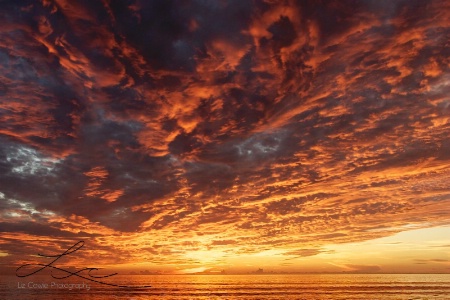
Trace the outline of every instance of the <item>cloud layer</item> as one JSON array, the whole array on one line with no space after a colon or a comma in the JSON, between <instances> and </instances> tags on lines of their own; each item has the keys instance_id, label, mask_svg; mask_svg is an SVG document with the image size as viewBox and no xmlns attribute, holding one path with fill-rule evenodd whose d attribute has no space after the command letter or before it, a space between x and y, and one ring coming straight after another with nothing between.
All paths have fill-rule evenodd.
<instances>
[{"instance_id":1,"label":"cloud layer","mask_svg":"<svg viewBox=\"0 0 450 300\"><path fill-rule=\"evenodd\" d=\"M200 261L194 253L210 253L217 263L231 256L276 249L293 256L310 256L321 253L325 244L361 241L392 234L409 224L428 226L450 223L450 140L450 91L449 4L441 1L325 1L183 1L44 1L3 1L0 16L0 158L0 179L2 248L11 262L37 247L54 247L53 238L68 242L78 239L90 239L91 247L116 251L115 262L134 258L164 264Z\"/></svg>"}]
</instances>

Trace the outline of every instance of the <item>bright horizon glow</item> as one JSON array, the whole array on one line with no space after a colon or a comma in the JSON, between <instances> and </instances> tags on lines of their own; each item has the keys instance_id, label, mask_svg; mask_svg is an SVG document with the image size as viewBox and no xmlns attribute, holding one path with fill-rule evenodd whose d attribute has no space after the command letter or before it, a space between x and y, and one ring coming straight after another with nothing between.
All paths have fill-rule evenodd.
<instances>
[{"instance_id":1,"label":"bright horizon glow","mask_svg":"<svg viewBox=\"0 0 450 300\"><path fill-rule=\"evenodd\" d=\"M176 267L162 268L151 263L145 263L119 266L125 272L148 271L152 274L216 274L220 273L231 274L253 273L262 268L265 273L340 273L344 272L355 273L449 273L450 265L449 248L450 250L449 226L439 226L435 227L415 229L399 232L390 236L354 243L333 244L324 246L320 253L314 254L305 250L303 258L284 254L290 251L276 250L269 250L249 255L231 256L225 257L224 252L210 251L191 251L185 253L186 263L179 262ZM189 265L188 260L195 260L195 264ZM227 251L232 252L232 247Z\"/></svg>"}]
</instances>

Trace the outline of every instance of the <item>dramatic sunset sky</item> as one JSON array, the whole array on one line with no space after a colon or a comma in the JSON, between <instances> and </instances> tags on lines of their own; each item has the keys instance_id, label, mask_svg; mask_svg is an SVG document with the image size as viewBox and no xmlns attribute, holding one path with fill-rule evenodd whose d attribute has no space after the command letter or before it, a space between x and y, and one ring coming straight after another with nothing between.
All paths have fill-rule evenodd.
<instances>
[{"instance_id":1,"label":"dramatic sunset sky","mask_svg":"<svg viewBox=\"0 0 450 300\"><path fill-rule=\"evenodd\" d=\"M32 254L58 254L81 239L86 245L77 254L77 266L105 266L119 273L142 270L183 273L202 272L248 272L263 268L265 272L450 272L450 2L419 0L260 1L242 0L96 0L22 0L0 1L0 261L2 270L13 270L25 262L45 262Z\"/></svg>"}]
</instances>

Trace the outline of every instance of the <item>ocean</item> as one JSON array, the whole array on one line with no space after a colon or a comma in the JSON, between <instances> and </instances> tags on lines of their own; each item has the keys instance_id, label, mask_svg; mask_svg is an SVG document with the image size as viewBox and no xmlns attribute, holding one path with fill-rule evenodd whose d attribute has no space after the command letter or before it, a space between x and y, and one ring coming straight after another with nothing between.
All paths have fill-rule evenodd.
<instances>
[{"instance_id":1,"label":"ocean","mask_svg":"<svg viewBox=\"0 0 450 300\"><path fill-rule=\"evenodd\" d=\"M62 279L58 280L48 276L32 276L24 278L19 278L15 276L0 276L1 281L0 300L103 300L116 299L127 300L158 299L162 300L177 299L207 300L212 299L281 299L285 300L296 299L318 300L333 299L450 299L450 274L295 274L255 274L253 275L118 275L105 281L116 284L133 286L152 285L148 288L123 288L99 284L78 278Z\"/></svg>"}]
</instances>

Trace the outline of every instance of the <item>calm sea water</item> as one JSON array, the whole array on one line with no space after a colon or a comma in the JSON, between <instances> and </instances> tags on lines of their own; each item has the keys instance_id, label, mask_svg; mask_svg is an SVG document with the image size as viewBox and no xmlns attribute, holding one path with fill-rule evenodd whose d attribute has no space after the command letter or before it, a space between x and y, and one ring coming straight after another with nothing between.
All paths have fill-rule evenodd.
<instances>
[{"instance_id":1,"label":"calm sea water","mask_svg":"<svg viewBox=\"0 0 450 300\"><path fill-rule=\"evenodd\" d=\"M318 299L322 300L327 299L450 299L450 274L403 274L399 275L389 274L358 274L294 275L289 275L176 275L116 276L107 281L112 283L131 285L151 285L151 288L120 288L107 286L76 279L55 280L47 276L39 276L20 278L13 276L0 276L1 284L0 299L11 300L75 300L101 300L118 299L125 300L158 299L164 300L173 299L263 299ZM75 284L70 290L70 283ZM89 291L85 285L89 284Z\"/></svg>"}]
</instances>

